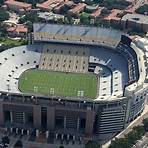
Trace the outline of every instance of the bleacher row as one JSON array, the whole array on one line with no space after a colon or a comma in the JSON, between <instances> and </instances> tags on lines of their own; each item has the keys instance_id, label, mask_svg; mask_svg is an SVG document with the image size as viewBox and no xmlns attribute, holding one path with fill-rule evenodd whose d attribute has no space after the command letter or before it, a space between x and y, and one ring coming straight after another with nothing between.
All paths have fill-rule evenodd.
<instances>
[{"instance_id":1,"label":"bleacher row","mask_svg":"<svg viewBox=\"0 0 148 148\"><path fill-rule=\"evenodd\" d=\"M34 36L35 40L51 41L53 40L54 42L54 40L67 41L81 42L84 43L82 42L98 43L103 43L107 44L111 46L116 46L117 44L117 40L110 37L106 38L108 37L104 37L104 35L103 35L99 37L88 37L75 35L71 36L61 35L52 34L40 33L34 33ZM107 33L110 34L112 33Z\"/></svg>"},{"instance_id":2,"label":"bleacher row","mask_svg":"<svg viewBox=\"0 0 148 148\"><path fill-rule=\"evenodd\" d=\"M128 47L128 46L121 43L119 43L119 44L116 49L117 49L117 51L121 53L125 58L128 62L128 69L129 83L133 82L138 80L139 76L138 65L137 56L133 49L130 47Z\"/></svg>"},{"instance_id":3,"label":"bleacher row","mask_svg":"<svg viewBox=\"0 0 148 148\"><path fill-rule=\"evenodd\" d=\"M32 45L28 46L22 46L9 49L4 51L5 52L0 53L0 82L1 82L0 86L0 90L2 91L15 92L20 93L20 91L18 89L18 84L19 76L25 71L29 69L34 68L39 64L39 62L42 46L40 45Z\"/></svg>"},{"instance_id":4,"label":"bleacher row","mask_svg":"<svg viewBox=\"0 0 148 148\"><path fill-rule=\"evenodd\" d=\"M104 49L94 49L90 51L89 65L89 69L93 69L95 71L97 67L99 67L98 74L100 81L99 79L98 88L98 98L96 99L101 99L114 98L122 96L123 94L124 85L128 82L128 69L126 60L119 54L114 52L115 51Z\"/></svg>"},{"instance_id":5,"label":"bleacher row","mask_svg":"<svg viewBox=\"0 0 148 148\"><path fill-rule=\"evenodd\" d=\"M78 26L65 25L53 24L48 24L42 23L44 24L39 23L35 23L34 26L34 39L38 41L56 41L71 42L71 41L76 43L77 42L83 42L88 43L86 42L93 43L103 43L107 44L111 46L116 46L118 43L120 39L121 34L123 34L124 33L116 30L99 27Z\"/></svg>"},{"instance_id":6,"label":"bleacher row","mask_svg":"<svg viewBox=\"0 0 148 148\"><path fill-rule=\"evenodd\" d=\"M47 44L45 45L44 45L42 54L41 55L39 66L39 69L44 70L62 71L69 72L75 72L84 73L88 72L88 62L89 52L88 48L80 46L66 45L59 44L61 45L55 44Z\"/></svg>"},{"instance_id":7,"label":"bleacher row","mask_svg":"<svg viewBox=\"0 0 148 148\"><path fill-rule=\"evenodd\" d=\"M19 77L22 73L28 69L34 68L39 65L39 68L45 70L63 71L72 72L77 72L84 73L88 72L88 69L93 69L95 73L97 73L99 77L98 86L98 99L115 98L123 95L123 91L124 87L129 81L133 80L138 79L138 74L137 67L135 59L136 58L131 49L127 49L127 47L121 45L117 47L116 51L102 47L85 47L73 45L63 44L57 45L59 44L47 44L45 45L32 45L16 47L5 51L0 54L0 82L1 80L0 90L3 91L15 92L20 93L18 89L18 81ZM131 71L131 75L129 78L129 69Z\"/></svg>"},{"instance_id":8,"label":"bleacher row","mask_svg":"<svg viewBox=\"0 0 148 148\"><path fill-rule=\"evenodd\" d=\"M99 76L98 85L98 95L100 99L103 99L104 97L106 98L110 97L112 93L111 90L111 83L112 79L111 75L112 76L111 72L107 67L99 65L96 66L96 64L94 64L95 66L95 72L97 68L97 70L98 70L96 74Z\"/></svg>"}]
</instances>

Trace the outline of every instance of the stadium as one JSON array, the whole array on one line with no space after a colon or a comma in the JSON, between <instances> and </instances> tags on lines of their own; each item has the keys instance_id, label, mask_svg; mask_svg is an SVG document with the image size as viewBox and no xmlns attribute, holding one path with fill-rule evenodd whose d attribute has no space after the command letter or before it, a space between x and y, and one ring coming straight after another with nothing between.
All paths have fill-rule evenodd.
<instances>
[{"instance_id":1,"label":"stadium","mask_svg":"<svg viewBox=\"0 0 148 148\"><path fill-rule=\"evenodd\" d=\"M103 28L80 26L45 24L36 24L34 26L34 32L32 38L33 42L32 45L21 46L9 49L0 53L0 125L8 131L13 132L30 135L37 139L42 133L47 139L52 139L53 144L56 139L76 141L87 141L91 139L104 142L123 130L128 124L141 114L146 104L148 84L148 76L147 61L145 54L127 35L122 32L115 30Z\"/></svg>"}]
</instances>

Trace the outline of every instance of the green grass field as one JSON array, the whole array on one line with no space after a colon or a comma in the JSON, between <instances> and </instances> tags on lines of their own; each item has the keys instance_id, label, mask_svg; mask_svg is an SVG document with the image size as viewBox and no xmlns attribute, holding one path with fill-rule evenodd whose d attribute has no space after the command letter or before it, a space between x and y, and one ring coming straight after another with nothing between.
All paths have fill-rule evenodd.
<instances>
[{"instance_id":1,"label":"green grass field","mask_svg":"<svg viewBox=\"0 0 148 148\"><path fill-rule=\"evenodd\" d=\"M55 96L68 96L72 97L76 96L83 96L89 98L94 98L96 97L97 89L97 79L95 75L91 74L82 74L74 73L54 72L48 71L34 70L31 70L24 72L21 76L19 80L19 88L22 92L31 93L35 93L47 95L50 95L54 93Z\"/></svg>"}]
</instances>

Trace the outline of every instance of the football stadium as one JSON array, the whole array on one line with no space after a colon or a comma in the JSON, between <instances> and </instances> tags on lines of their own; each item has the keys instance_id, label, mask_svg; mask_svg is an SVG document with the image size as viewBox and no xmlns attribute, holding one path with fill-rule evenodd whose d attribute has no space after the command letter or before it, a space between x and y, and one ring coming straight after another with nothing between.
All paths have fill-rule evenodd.
<instances>
[{"instance_id":1,"label":"football stadium","mask_svg":"<svg viewBox=\"0 0 148 148\"><path fill-rule=\"evenodd\" d=\"M57 139L72 141L87 141L91 139L103 142L111 138L121 131L142 113L146 103L148 84L148 75L147 60L144 52L124 33L116 30L103 28L80 26L49 24L43 24L37 23L33 25L34 31L32 37L33 43L30 45L16 47L4 51L0 53L0 126L5 128L7 131L30 135L31 137L38 138L42 134L49 142L52 138L52 144Z\"/></svg>"}]
</instances>

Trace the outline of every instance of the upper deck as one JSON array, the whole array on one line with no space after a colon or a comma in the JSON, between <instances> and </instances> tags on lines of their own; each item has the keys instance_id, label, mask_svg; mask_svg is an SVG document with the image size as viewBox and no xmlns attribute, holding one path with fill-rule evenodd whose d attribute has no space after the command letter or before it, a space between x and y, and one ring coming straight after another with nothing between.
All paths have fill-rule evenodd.
<instances>
[{"instance_id":1,"label":"upper deck","mask_svg":"<svg viewBox=\"0 0 148 148\"><path fill-rule=\"evenodd\" d=\"M101 44L110 45L108 46L116 47L120 40L121 36L121 35L125 34L123 32L112 29L103 28L99 27L91 27L70 25L48 24L43 24L35 23L34 26L34 40L37 41L56 42L71 43L86 44L90 44L94 45Z\"/></svg>"}]
</instances>

